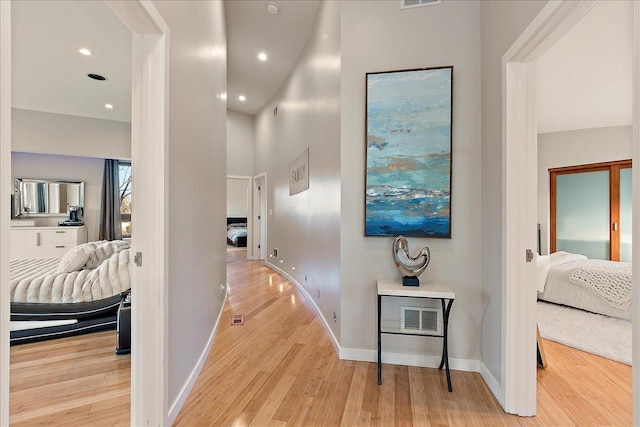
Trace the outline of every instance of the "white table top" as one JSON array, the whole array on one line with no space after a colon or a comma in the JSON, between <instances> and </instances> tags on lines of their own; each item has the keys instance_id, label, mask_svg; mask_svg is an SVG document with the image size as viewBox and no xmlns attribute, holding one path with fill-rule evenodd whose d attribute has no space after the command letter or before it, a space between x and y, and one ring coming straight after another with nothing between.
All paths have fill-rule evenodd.
<instances>
[{"instance_id":1,"label":"white table top","mask_svg":"<svg viewBox=\"0 0 640 427\"><path fill-rule=\"evenodd\" d=\"M377 291L378 295L417 297L443 299L455 299L455 293L444 284L437 282L429 282L421 281L419 286L403 286L401 281L393 280L385 280L377 279Z\"/></svg>"}]
</instances>

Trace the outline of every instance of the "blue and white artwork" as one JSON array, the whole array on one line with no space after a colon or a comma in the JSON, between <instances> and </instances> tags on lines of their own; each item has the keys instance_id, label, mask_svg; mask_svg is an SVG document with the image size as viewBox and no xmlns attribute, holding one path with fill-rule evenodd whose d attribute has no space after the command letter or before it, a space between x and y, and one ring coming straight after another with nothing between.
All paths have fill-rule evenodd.
<instances>
[{"instance_id":1,"label":"blue and white artwork","mask_svg":"<svg viewBox=\"0 0 640 427\"><path fill-rule=\"evenodd\" d=\"M366 119L367 135L365 221L365 236L390 236L451 238L451 157L452 135L452 91L453 67L437 68L367 74L367 104Z\"/></svg>"}]
</instances>

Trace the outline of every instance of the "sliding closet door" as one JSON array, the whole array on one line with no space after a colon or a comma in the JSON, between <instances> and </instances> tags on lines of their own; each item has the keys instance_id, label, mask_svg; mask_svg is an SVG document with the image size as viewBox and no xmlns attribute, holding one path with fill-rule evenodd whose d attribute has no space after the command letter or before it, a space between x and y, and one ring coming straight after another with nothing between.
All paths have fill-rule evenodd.
<instances>
[{"instance_id":1,"label":"sliding closet door","mask_svg":"<svg viewBox=\"0 0 640 427\"><path fill-rule=\"evenodd\" d=\"M587 257L597 259L610 259L609 231L610 217L609 170L558 175L556 179L556 251L564 251L586 255Z\"/></svg>"},{"instance_id":2,"label":"sliding closet door","mask_svg":"<svg viewBox=\"0 0 640 427\"><path fill-rule=\"evenodd\" d=\"M550 227L550 252L563 251L585 255L590 258L619 261L630 261L631 257L632 190L631 185L631 160L550 169L551 198Z\"/></svg>"},{"instance_id":3,"label":"sliding closet door","mask_svg":"<svg viewBox=\"0 0 640 427\"><path fill-rule=\"evenodd\" d=\"M632 168L625 168L620 170L620 206L619 211L620 223L619 227L620 233L620 261L627 262L631 262L632 248Z\"/></svg>"}]
</instances>

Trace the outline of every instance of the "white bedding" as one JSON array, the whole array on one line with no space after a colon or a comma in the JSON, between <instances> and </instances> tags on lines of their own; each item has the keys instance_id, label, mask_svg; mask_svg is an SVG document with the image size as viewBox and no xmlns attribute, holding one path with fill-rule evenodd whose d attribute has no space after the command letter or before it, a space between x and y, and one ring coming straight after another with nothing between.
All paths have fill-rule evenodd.
<instances>
[{"instance_id":1,"label":"white bedding","mask_svg":"<svg viewBox=\"0 0 640 427\"><path fill-rule=\"evenodd\" d=\"M631 319L631 309L622 309L613 305L588 287L573 283L570 279L571 272L579 268L586 266L595 262L602 265L618 265L623 264L612 261L590 260L581 255L562 253L557 256L551 253L548 271L542 292L538 288L538 299L545 301L577 308L613 317L625 319ZM539 281L541 278L543 265L538 263Z\"/></svg>"},{"instance_id":2,"label":"white bedding","mask_svg":"<svg viewBox=\"0 0 640 427\"><path fill-rule=\"evenodd\" d=\"M129 268L129 249L115 243L102 245L100 251L96 253L105 258L94 270L89 268L68 272L57 273L61 260L56 259L22 260L11 261L10 290L11 301L23 303L69 303L88 302L110 297L126 291L131 287Z\"/></svg>"},{"instance_id":3,"label":"white bedding","mask_svg":"<svg viewBox=\"0 0 640 427\"><path fill-rule=\"evenodd\" d=\"M247 236L247 231L246 224L230 224L227 229L227 238L234 244L236 244L239 237Z\"/></svg>"}]
</instances>

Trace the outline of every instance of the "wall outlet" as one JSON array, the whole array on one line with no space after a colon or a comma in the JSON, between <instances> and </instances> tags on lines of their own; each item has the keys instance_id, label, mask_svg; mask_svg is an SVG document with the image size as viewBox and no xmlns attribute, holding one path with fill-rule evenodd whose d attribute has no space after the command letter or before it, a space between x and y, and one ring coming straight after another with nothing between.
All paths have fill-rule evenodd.
<instances>
[{"instance_id":1,"label":"wall outlet","mask_svg":"<svg viewBox=\"0 0 640 427\"><path fill-rule=\"evenodd\" d=\"M305 273L304 278L305 284L307 281L307 276Z\"/></svg>"},{"instance_id":2,"label":"wall outlet","mask_svg":"<svg viewBox=\"0 0 640 427\"><path fill-rule=\"evenodd\" d=\"M274 247L273 250L273 257L278 258L278 249Z\"/></svg>"},{"instance_id":3,"label":"wall outlet","mask_svg":"<svg viewBox=\"0 0 640 427\"><path fill-rule=\"evenodd\" d=\"M337 317L336 312L333 312L333 320L335 324L337 321Z\"/></svg>"},{"instance_id":4,"label":"wall outlet","mask_svg":"<svg viewBox=\"0 0 640 427\"><path fill-rule=\"evenodd\" d=\"M320 298L320 291L318 288L317 293L317 297Z\"/></svg>"}]
</instances>

